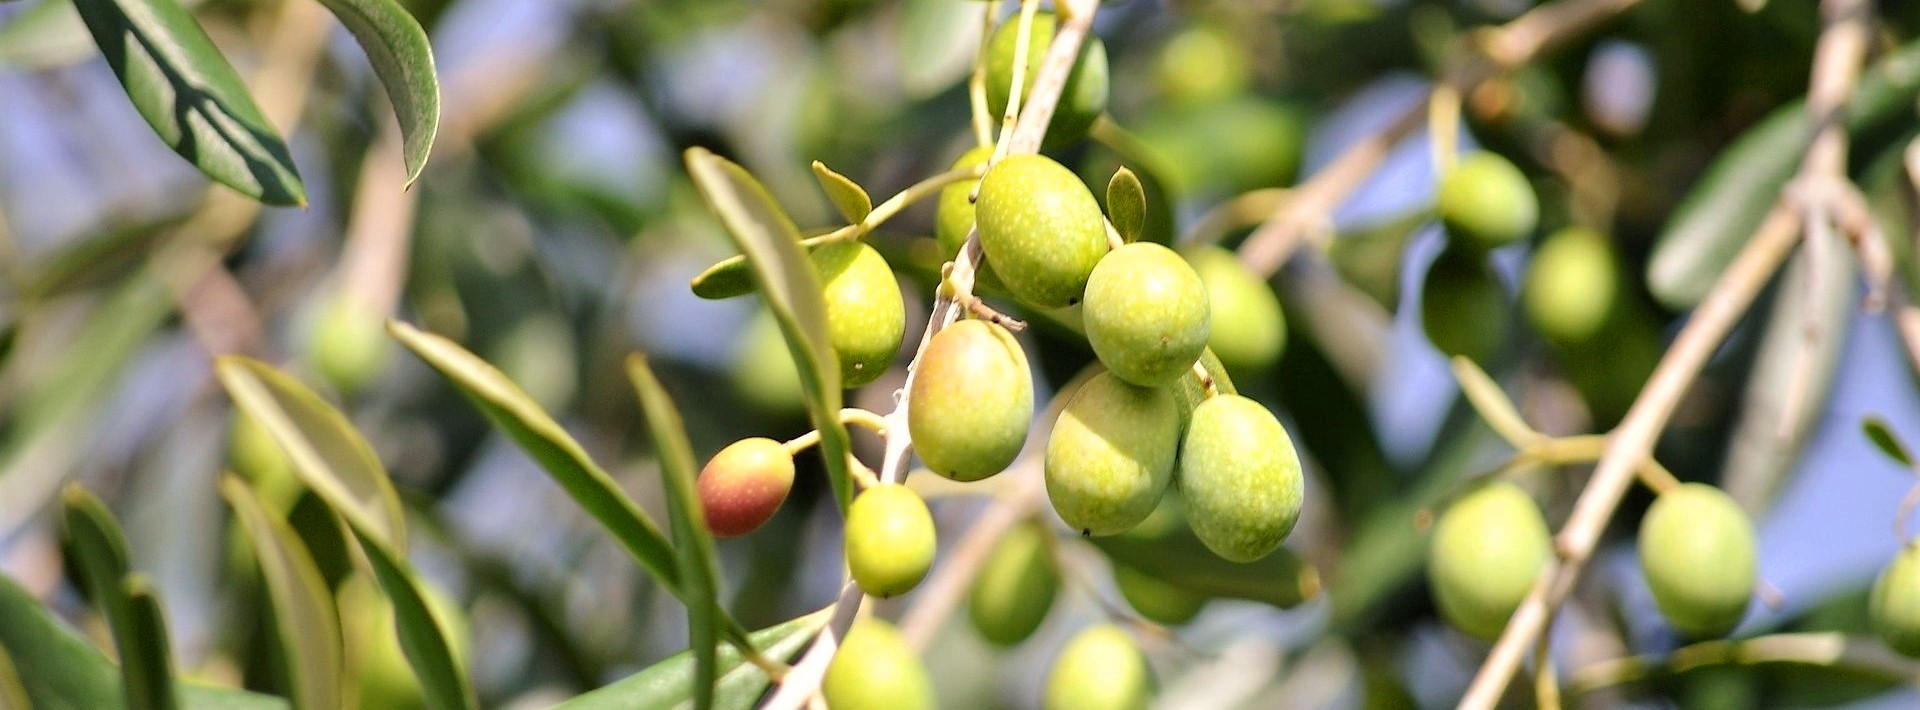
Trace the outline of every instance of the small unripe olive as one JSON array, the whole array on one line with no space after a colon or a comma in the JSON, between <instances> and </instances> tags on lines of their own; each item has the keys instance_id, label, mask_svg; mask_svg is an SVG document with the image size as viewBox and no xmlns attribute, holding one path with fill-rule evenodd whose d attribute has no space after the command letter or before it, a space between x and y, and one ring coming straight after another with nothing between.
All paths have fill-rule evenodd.
<instances>
[{"instance_id":1,"label":"small unripe olive","mask_svg":"<svg viewBox=\"0 0 1920 710\"><path fill-rule=\"evenodd\" d=\"M1718 637L1732 631L1744 617L1756 582L1756 547L1752 525L1743 510L1726 493L1705 484L1689 483L1660 494L1643 519L1638 538L1641 567L1660 611L1680 632L1693 637Z\"/></svg>"},{"instance_id":2,"label":"small unripe olive","mask_svg":"<svg viewBox=\"0 0 1920 710\"><path fill-rule=\"evenodd\" d=\"M771 519L790 492L794 476L794 463L784 445L771 439L757 437L740 440L724 448L709 461L700 473L696 485L708 529L717 537L735 537L754 531Z\"/></svg>"},{"instance_id":3,"label":"small unripe olive","mask_svg":"<svg viewBox=\"0 0 1920 710\"><path fill-rule=\"evenodd\" d=\"M857 623L849 630L829 664L820 687L830 710L918 710L934 708L937 704L931 679L916 651L908 644L891 623L875 618L866 618Z\"/></svg>"},{"instance_id":4,"label":"small unripe olive","mask_svg":"<svg viewBox=\"0 0 1920 710\"><path fill-rule=\"evenodd\" d=\"M845 556L851 575L865 593L884 598L910 591L923 579L931 565L936 549L935 528L928 508L918 495L900 484L881 484L868 489L857 496L847 512L844 535Z\"/></svg>"},{"instance_id":5,"label":"small unripe olive","mask_svg":"<svg viewBox=\"0 0 1920 710\"><path fill-rule=\"evenodd\" d=\"M1071 395L1051 433L1044 456L1044 476L1049 497L1056 511L1069 526L1085 535L1110 535L1124 532L1150 516L1170 483L1179 436L1179 413L1173 398L1164 388L1145 388L1129 384L1104 371L1087 380Z\"/></svg>"},{"instance_id":6,"label":"small unripe olive","mask_svg":"<svg viewBox=\"0 0 1920 710\"><path fill-rule=\"evenodd\" d=\"M1151 671L1139 646L1124 630L1108 623L1087 628L1074 636L1060 653L1048 675L1043 706L1046 710L1144 710L1151 700L1153 683Z\"/></svg>"},{"instance_id":7,"label":"small unripe olive","mask_svg":"<svg viewBox=\"0 0 1920 710\"><path fill-rule=\"evenodd\" d=\"M1522 303L1532 324L1542 335L1555 342L1570 344L1588 342L1601 331L1616 301L1619 266L1606 237L1589 229L1573 227L1560 230L1547 237L1531 259L1522 290Z\"/></svg>"},{"instance_id":8,"label":"small unripe olive","mask_svg":"<svg viewBox=\"0 0 1920 710\"><path fill-rule=\"evenodd\" d=\"M1218 394L1196 406L1184 438L1179 461L1179 483L1189 524L1208 549L1227 560L1244 563L1260 559L1278 547L1295 525L1302 507L1303 479L1299 459L1287 433L1271 412L1255 401L1238 395Z\"/></svg>"},{"instance_id":9,"label":"small unripe olive","mask_svg":"<svg viewBox=\"0 0 1920 710\"><path fill-rule=\"evenodd\" d=\"M310 340L310 357L319 374L340 392L349 394L357 392L379 373L386 363L390 345L379 315L353 299L336 295L324 305Z\"/></svg>"},{"instance_id":10,"label":"small unripe olive","mask_svg":"<svg viewBox=\"0 0 1920 710\"><path fill-rule=\"evenodd\" d=\"M1076 175L1050 158L1036 155L1016 155L1005 158L989 170L981 181L975 210L981 246L996 275L1013 296L1032 305L1053 308L1079 303L1090 275L1107 250L1103 219L1097 200Z\"/></svg>"},{"instance_id":11,"label":"small unripe olive","mask_svg":"<svg viewBox=\"0 0 1920 710\"><path fill-rule=\"evenodd\" d=\"M1450 505L1435 524L1429 552L1428 576L1432 595L1442 617L1457 630L1485 641L1497 638L1551 556L1550 532L1538 507L1526 493L1511 483L1495 482L1468 493Z\"/></svg>"},{"instance_id":12,"label":"small unripe olive","mask_svg":"<svg viewBox=\"0 0 1920 710\"><path fill-rule=\"evenodd\" d=\"M1003 646L1018 644L1030 636L1046 618L1057 594L1059 577L1050 547L1049 533L1043 525L1035 521L1015 526L1002 537L975 577L969 597L969 614L974 626L988 642Z\"/></svg>"},{"instance_id":13,"label":"small unripe olive","mask_svg":"<svg viewBox=\"0 0 1920 710\"><path fill-rule=\"evenodd\" d=\"M1920 540L1905 546L1878 578L1872 590L1869 607L1872 626L1888 647L1907 656L1920 658Z\"/></svg>"},{"instance_id":14,"label":"small unripe olive","mask_svg":"<svg viewBox=\"0 0 1920 710\"><path fill-rule=\"evenodd\" d=\"M290 459L261 424L243 411L236 409L232 417L227 444L228 460L234 471L246 478L264 500L283 513L289 511L302 490L302 485L295 476Z\"/></svg>"},{"instance_id":15,"label":"small unripe olive","mask_svg":"<svg viewBox=\"0 0 1920 710\"><path fill-rule=\"evenodd\" d=\"M1086 336L1095 354L1113 375L1134 384L1155 387L1187 374L1208 344L1210 316L1206 286L1184 259L1167 247L1147 241L1124 245L1100 260L1088 279L1082 311Z\"/></svg>"},{"instance_id":16,"label":"small unripe olive","mask_svg":"<svg viewBox=\"0 0 1920 710\"><path fill-rule=\"evenodd\" d=\"M1422 289L1421 317L1426 335L1435 348L1449 356L1464 356L1484 365L1497 352L1505 337L1508 318L1506 294L1482 255L1449 249L1437 257L1428 270Z\"/></svg>"},{"instance_id":17,"label":"small unripe olive","mask_svg":"<svg viewBox=\"0 0 1920 710\"><path fill-rule=\"evenodd\" d=\"M1171 626L1184 624L1196 617L1208 601L1205 597L1174 585L1128 566L1116 563L1112 570L1115 584L1122 596L1141 617L1160 624Z\"/></svg>"},{"instance_id":18,"label":"small unripe olive","mask_svg":"<svg viewBox=\"0 0 1920 710\"><path fill-rule=\"evenodd\" d=\"M1483 249L1493 248L1521 240L1533 231L1538 221L1538 200L1525 175L1507 159L1493 152L1480 151L1464 156L1443 178L1439 187L1438 210L1451 239Z\"/></svg>"},{"instance_id":19,"label":"small unripe olive","mask_svg":"<svg viewBox=\"0 0 1920 710\"><path fill-rule=\"evenodd\" d=\"M1154 63L1155 82L1161 94L1170 102L1188 104L1203 103L1234 96L1244 89L1250 78L1250 59L1248 50L1233 36L1217 28L1195 25L1177 32L1161 49Z\"/></svg>"},{"instance_id":20,"label":"small unripe olive","mask_svg":"<svg viewBox=\"0 0 1920 710\"><path fill-rule=\"evenodd\" d=\"M777 323L770 311L762 310L748 323L739 336L732 362L731 372L734 391L749 405L763 411L778 413L798 412L805 407L806 399L798 370Z\"/></svg>"},{"instance_id":21,"label":"small unripe olive","mask_svg":"<svg viewBox=\"0 0 1920 710\"><path fill-rule=\"evenodd\" d=\"M1210 328L1207 345L1235 376L1268 370L1277 363L1285 347L1286 325L1282 308L1272 287L1246 267L1231 251L1217 246L1208 246L1188 251L1186 257L1205 286L1211 313L1210 322L1219 326Z\"/></svg>"},{"instance_id":22,"label":"small unripe olive","mask_svg":"<svg viewBox=\"0 0 1920 710\"><path fill-rule=\"evenodd\" d=\"M1058 147L1074 142L1085 136L1089 128L1106 108L1109 90L1108 62L1103 43L1096 37L1088 36L1063 87L1043 141L1045 147ZM990 114L997 119L1004 116L1012 89L1015 56L1019 35L1019 18L1015 14L1000 25L990 39L987 51L986 92ZM1056 31L1056 20L1052 13L1040 12L1035 15L1032 22L1023 87L1022 107L1026 106L1038 73Z\"/></svg>"},{"instance_id":23,"label":"small unripe olive","mask_svg":"<svg viewBox=\"0 0 1920 710\"><path fill-rule=\"evenodd\" d=\"M943 329L932 338L918 366L909 395L908 426L917 453L930 470L957 481L976 481L993 475L1011 465L1025 443L1033 412L1032 380L1025 354L1004 327L978 320L963 320Z\"/></svg>"},{"instance_id":24,"label":"small unripe olive","mask_svg":"<svg viewBox=\"0 0 1920 710\"><path fill-rule=\"evenodd\" d=\"M870 383L885 372L900 347L905 329L904 305L898 283L884 258L871 246L859 241L845 241L818 248L809 255L823 286L829 341L838 358L843 387L850 389Z\"/></svg>"}]
</instances>

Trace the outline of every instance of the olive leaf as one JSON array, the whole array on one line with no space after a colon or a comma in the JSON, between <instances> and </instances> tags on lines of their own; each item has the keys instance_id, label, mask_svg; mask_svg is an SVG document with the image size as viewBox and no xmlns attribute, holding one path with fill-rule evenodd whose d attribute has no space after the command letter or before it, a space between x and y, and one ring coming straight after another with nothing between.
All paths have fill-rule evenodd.
<instances>
[{"instance_id":1,"label":"olive leaf","mask_svg":"<svg viewBox=\"0 0 1920 710\"><path fill-rule=\"evenodd\" d=\"M1282 547L1262 559L1248 563L1232 562L1214 555L1183 522L1169 527L1155 535L1128 534L1091 538L1092 542L1112 560L1185 590L1209 597L1242 599L1261 602L1282 608L1291 608L1319 596L1321 585L1318 571L1292 550Z\"/></svg>"},{"instance_id":2,"label":"olive leaf","mask_svg":"<svg viewBox=\"0 0 1920 710\"><path fill-rule=\"evenodd\" d=\"M1865 418L1861 423L1862 431L1867 437L1884 455L1908 468L1915 467L1915 460L1910 450L1899 436L1893 432L1889 424L1881 415L1873 414Z\"/></svg>"},{"instance_id":3,"label":"olive leaf","mask_svg":"<svg viewBox=\"0 0 1920 710\"><path fill-rule=\"evenodd\" d=\"M0 708L11 710L31 710L31 702L14 664L4 645L0 645Z\"/></svg>"},{"instance_id":4,"label":"olive leaf","mask_svg":"<svg viewBox=\"0 0 1920 710\"><path fill-rule=\"evenodd\" d=\"M682 652L615 683L576 697L558 706L554 710L627 710L632 708L675 709L692 707L690 692L695 668L690 652ZM717 677L713 707L724 710L748 710L758 701L770 682L763 670L751 663L734 647L719 649L716 660ZM766 657L784 662L793 659L828 622L831 612L830 608L751 633L751 641Z\"/></svg>"},{"instance_id":5,"label":"olive leaf","mask_svg":"<svg viewBox=\"0 0 1920 710\"><path fill-rule=\"evenodd\" d=\"M1462 356L1456 356L1451 359L1451 365L1463 394L1489 427L1516 446L1520 446L1540 436L1529 427L1499 385L1470 359Z\"/></svg>"},{"instance_id":6,"label":"olive leaf","mask_svg":"<svg viewBox=\"0 0 1920 710\"><path fill-rule=\"evenodd\" d=\"M127 606L126 634L131 642L121 642L121 632L115 632L116 644L121 654L121 673L130 709L168 710L181 707L175 686L164 614L160 607L154 582L144 574L134 573L121 580L119 592Z\"/></svg>"},{"instance_id":7,"label":"olive leaf","mask_svg":"<svg viewBox=\"0 0 1920 710\"><path fill-rule=\"evenodd\" d=\"M448 640L447 621L441 618L427 602L424 590L410 564L383 540L350 521L348 525L363 551L392 606L401 649L419 681L427 706L434 710L474 709L479 707L468 677L455 658Z\"/></svg>"},{"instance_id":8,"label":"olive leaf","mask_svg":"<svg viewBox=\"0 0 1920 710\"><path fill-rule=\"evenodd\" d=\"M166 631L149 582L144 577L130 574L126 539L117 521L100 500L77 484L69 484L63 493L63 521L68 548L78 566L89 597L105 618L121 661L121 674L126 706L133 710L167 710L178 707Z\"/></svg>"},{"instance_id":9,"label":"olive leaf","mask_svg":"<svg viewBox=\"0 0 1920 710\"><path fill-rule=\"evenodd\" d=\"M849 224L859 224L871 213L873 205L869 194L854 181L830 169L820 161L812 161L811 167L814 175L835 206Z\"/></svg>"},{"instance_id":10,"label":"olive leaf","mask_svg":"<svg viewBox=\"0 0 1920 710\"><path fill-rule=\"evenodd\" d=\"M1138 176L1131 170L1123 166L1116 171L1109 183L1106 194L1108 216L1124 242L1131 243L1140 240L1146 224L1147 202L1145 190Z\"/></svg>"},{"instance_id":11,"label":"olive leaf","mask_svg":"<svg viewBox=\"0 0 1920 710\"><path fill-rule=\"evenodd\" d=\"M434 60L426 33L412 15L394 0L320 0L346 27L359 43L384 87L396 114L403 139L403 157L409 186L418 178L427 161L438 126L441 93L436 79Z\"/></svg>"},{"instance_id":12,"label":"olive leaf","mask_svg":"<svg viewBox=\"0 0 1920 710\"><path fill-rule=\"evenodd\" d=\"M704 299L715 300L725 299L754 293L757 288L753 271L743 255L736 255L714 264L691 280L690 285L694 294ZM834 242L826 234L802 239L800 243L808 254Z\"/></svg>"},{"instance_id":13,"label":"olive leaf","mask_svg":"<svg viewBox=\"0 0 1920 710\"><path fill-rule=\"evenodd\" d=\"M277 637L285 654L293 705L299 710L330 710L341 706L343 648L340 630L328 589L303 540L279 513L262 504L250 487L231 473L220 481L220 492L232 508L259 564L275 617Z\"/></svg>"},{"instance_id":14,"label":"olive leaf","mask_svg":"<svg viewBox=\"0 0 1920 710\"><path fill-rule=\"evenodd\" d=\"M713 707L716 676L717 561L695 484L695 463L680 414L642 355L636 353L627 360L627 373L637 393L665 482L673 531L682 577L682 599L688 608L690 648L695 674L689 679L695 708Z\"/></svg>"},{"instance_id":15,"label":"olive leaf","mask_svg":"<svg viewBox=\"0 0 1920 710\"><path fill-rule=\"evenodd\" d=\"M305 191L284 141L266 119L242 81L188 11L175 0L74 0L74 5L136 109L164 142L211 178L263 203L282 205L305 205Z\"/></svg>"},{"instance_id":16,"label":"olive leaf","mask_svg":"<svg viewBox=\"0 0 1920 710\"><path fill-rule=\"evenodd\" d=\"M853 492L848 463L850 440L838 417L842 397L838 361L827 340L824 296L818 277L800 244L796 227L756 179L742 167L697 146L686 151L685 160L693 180L746 259L792 353L806 393L811 422L821 436L820 449L836 499L842 508L850 504Z\"/></svg>"}]
</instances>

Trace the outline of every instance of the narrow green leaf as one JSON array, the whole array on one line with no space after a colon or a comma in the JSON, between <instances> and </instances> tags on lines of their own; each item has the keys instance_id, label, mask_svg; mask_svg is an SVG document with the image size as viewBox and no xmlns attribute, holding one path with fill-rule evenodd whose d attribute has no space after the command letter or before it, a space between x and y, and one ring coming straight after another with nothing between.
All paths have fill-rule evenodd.
<instances>
[{"instance_id":1,"label":"narrow green leaf","mask_svg":"<svg viewBox=\"0 0 1920 710\"><path fill-rule=\"evenodd\" d=\"M4 645L0 645L0 710L31 710L32 703L20 678L13 662Z\"/></svg>"},{"instance_id":2,"label":"narrow green leaf","mask_svg":"<svg viewBox=\"0 0 1920 710\"><path fill-rule=\"evenodd\" d=\"M838 362L827 340L824 296L814 269L800 245L796 227L765 190L744 168L697 146L686 151L685 159L692 178L750 265L763 297L778 323L792 353L807 396L811 422L821 435L820 449L836 499L843 508L850 504L853 492L847 460L851 441L838 418L842 398Z\"/></svg>"},{"instance_id":3,"label":"narrow green leaf","mask_svg":"<svg viewBox=\"0 0 1920 710\"><path fill-rule=\"evenodd\" d=\"M63 492L63 520L70 553L77 563L89 597L105 618L119 655L126 707L136 710L167 710L178 706L173 687L171 666L164 624L153 601L150 585L141 577L130 576L126 538L114 517L100 500L77 484L69 484Z\"/></svg>"},{"instance_id":4,"label":"narrow green leaf","mask_svg":"<svg viewBox=\"0 0 1920 710\"><path fill-rule=\"evenodd\" d=\"M192 16L177 0L75 0L76 8L137 110L165 143L209 177L257 200L276 205L305 205L304 189L283 139L267 121L244 84Z\"/></svg>"},{"instance_id":5,"label":"narrow green leaf","mask_svg":"<svg viewBox=\"0 0 1920 710\"><path fill-rule=\"evenodd\" d=\"M1175 586L1209 597L1244 599L1266 603L1282 608L1291 608L1320 595L1321 585L1317 570L1291 550L1284 547L1253 563L1238 563L1223 559L1209 551L1182 519L1153 531L1135 531L1120 535L1092 538L1092 542L1110 558Z\"/></svg>"},{"instance_id":6,"label":"narrow green leaf","mask_svg":"<svg viewBox=\"0 0 1920 710\"><path fill-rule=\"evenodd\" d=\"M314 560L299 536L279 513L262 504L245 482L230 474L221 479L219 491L233 509L259 563L273 607L277 631L293 693L293 705L299 710L330 710L341 706L343 644L330 593Z\"/></svg>"},{"instance_id":7,"label":"narrow green leaf","mask_svg":"<svg viewBox=\"0 0 1920 710\"><path fill-rule=\"evenodd\" d=\"M690 285L694 294L704 299L717 300L747 295L755 292L757 287L754 273L743 255L735 255L714 264L691 280ZM831 242L824 235L802 239L801 244L808 254Z\"/></svg>"},{"instance_id":8,"label":"narrow green leaf","mask_svg":"<svg viewBox=\"0 0 1920 710\"><path fill-rule=\"evenodd\" d=\"M121 654L121 670L129 708L137 710L170 710L180 705L176 691L164 616L152 580L143 574L135 573L124 578L119 586L127 605L129 642L121 642L119 633L114 634Z\"/></svg>"},{"instance_id":9,"label":"narrow green leaf","mask_svg":"<svg viewBox=\"0 0 1920 710\"><path fill-rule=\"evenodd\" d=\"M1130 169L1123 166L1116 171L1107 187L1107 209L1109 218L1124 241L1130 243L1140 240L1146 226L1147 200L1144 188L1138 176Z\"/></svg>"},{"instance_id":10,"label":"narrow green leaf","mask_svg":"<svg viewBox=\"0 0 1920 710\"><path fill-rule=\"evenodd\" d=\"M558 706L554 710L665 710L693 707L689 692L695 664L689 652L682 652L610 685L576 697ZM717 659L718 678L714 707L724 710L746 710L756 703L769 685L768 677L756 666L747 662L737 648L720 648ZM789 662L807 645L830 618L830 608L751 633L751 642L769 658Z\"/></svg>"},{"instance_id":11,"label":"narrow green leaf","mask_svg":"<svg viewBox=\"0 0 1920 710\"><path fill-rule=\"evenodd\" d=\"M1464 357L1457 356L1452 359L1452 368L1463 393L1469 402L1491 428L1516 447L1523 446L1528 442L1539 437L1524 421L1500 386L1471 360Z\"/></svg>"},{"instance_id":12,"label":"narrow green leaf","mask_svg":"<svg viewBox=\"0 0 1920 710\"><path fill-rule=\"evenodd\" d=\"M403 139L403 154L409 186L418 178L428 159L439 121L440 93L428 36L413 16L394 0L320 0L347 28L362 48L383 85L395 111Z\"/></svg>"},{"instance_id":13,"label":"narrow green leaf","mask_svg":"<svg viewBox=\"0 0 1920 710\"><path fill-rule=\"evenodd\" d=\"M690 648L695 671L690 681L694 706L702 710L714 706L717 587L717 567L712 538L706 526L695 483L696 465L680 414L647 363L645 356L636 353L627 360L627 372L637 393L665 480L672 524L683 581L683 600L688 607Z\"/></svg>"},{"instance_id":14,"label":"narrow green leaf","mask_svg":"<svg viewBox=\"0 0 1920 710\"><path fill-rule=\"evenodd\" d=\"M297 380L253 359L227 355L217 360L216 373L235 404L258 422L287 454L299 479L345 516L358 529L364 529L395 548L405 548L403 509L388 475L375 452L346 416Z\"/></svg>"},{"instance_id":15,"label":"narrow green leaf","mask_svg":"<svg viewBox=\"0 0 1920 710\"><path fill-rule=\"evenodd\" d=\"M860 224L872 210L872 202L868 193L854 181L830 169L817 159L811 165L814 175L837 209L849 224Z\"/></svg>"},{"instance_id":16,"label":"narrow green leaf","mask_svg":"<svg viewBox=\"0 0 1920 710\"><path fill-rule=\"evenodd\" d=\"M1915 466L1915 460L1910 450L1899 436L1893 432L1889 424L1881 415L1873 414L1865 418L1861 423L1863 432L1874 445L1886 456L1904 466L1911 468Z\"/></svg>"},{"instance_id":17,"label":"narrow green leaf","mask_svg":"<svg viewBox=\"0 0 1920 710\"><path fill-rule=\"evenodd\" d=\"M370 534L349 520L349 525L372 567L381 587L392 604L401 648L420 683L428 708L435 710L471 709L479 707L468 677L455 658L447 634L447 622L436 615L427 601L422 587L410 564L375 535Z\"/></svg>"}]
</instances>

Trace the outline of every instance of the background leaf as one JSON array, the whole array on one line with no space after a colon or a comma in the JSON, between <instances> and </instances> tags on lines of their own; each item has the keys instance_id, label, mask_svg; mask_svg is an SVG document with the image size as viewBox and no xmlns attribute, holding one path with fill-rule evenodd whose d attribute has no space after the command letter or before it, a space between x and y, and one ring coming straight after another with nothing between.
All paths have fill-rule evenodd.
<instances>
[{"instance_id":1,"label":"background leaf","mask_svg":"<svg viewBox=\"0 0 1920 710\"><path fill-rule=\"evenodd\" d=\"M420 682L428 707L437 710L471 709L479 707L468 677L454 656L448 638L446 622L438 618L426 600L425 593L410 565L380 539L350 524L357 539L392 606L402 651Z\"/></svg>"},{"instance_id":2,"label":"background leaf","mask_svg":"<svg viewBox=\"0 0 1920 710\"><path fill-rule=\"evenodd\" d=\"M166 710L177 706L166 630L150 585L143 577L130 575L126 540L116 520L100 500L74 483L65 488L63 509L66 534L71 554L76 561L89 596L105 618L121 661L120 668L127 707L136 710Z\"/></svg>"},{"instance_id":3,"label":"background leaf","mask_svg":"<svg viewBox=\"0 0 1920 710\"><path fill-rule=\"evenodd\" d=\"M241 80L189 12L175 0L73 0L79 13L137 110L165 143L211 178L263 203L282 205L305 205L305 191L284 141L266 119Z\"/></svg>"},{"instance_id":4,"label":"background leaf","mask_svg":"<svg viewBox=\"0 0 1920 710\"><path fill-rule=\"evenodd\" d=\"M576 697L554 710L665 710L691 707L690 689L694 663L689 652L682 652L608 686ZM756 666L747 662L737 648L725 647L717 653L718 676L714 707L724 710L745 710L754 706L769 685L769 678ZM831 610L827 609L751 633L752 644L768 658L790 662L829 620Z\"/></svg>"},{"instance_id":5,"label":"background leaf","mask_svg":"<svg viewBox=\"0 0 1920 710\"><path fill-rule=\"evenodd\" d=\"M849 224L859 224L872 210L872 201L867 192L852 180L830 169L820 161L812 161L811 167L814 175L837 209Z\"/></svg>"},{"instance_id":6,"label":"background leaf","mask_svg":"<svg viewBox=\"0 0 1920 710\"><path fill-rule=\"evenodd\" d=\"M124 578L119 585L121 595L125 598L129 614L127 628L128 642L120 642L120 633L115 634L121 652L121 673L131 709L166 710L179 707L165 621L152 580L143 574L135 573Z\"/></svg>"},{"instance_id":7,"label":"background leaf","mask_svg":"<svg viewBox=\"0 0 1920 710\"><path fill-rule=\"evenodd\" d=\"M243 529L260 567L272 603L278 639L283 650L295 707L301 710L327 710L340 707L343 682L341 632L329 591L320 572L300 537L277 512L263 505L246 483L230 474L220 481L221 494L233 509L238 523Z\"/></svg>"},{"instance_id":8,"label":"background leaf","mask_svg":"<svg viewBox=\"0 0 1920 710\"><path fill-rule=\"evenodd\" d=\"M1914 458L1910 450L1899 436L1893 432L1884 418L1877 414L1868 416L1861 423L1863 432L1874 445L1884 454L1895 461L1910 468L1914 466Z\"/></svg>"},{"instance_id":9,"label":"background leaf","mask_svg":"<svg viewBox=\"0 0 1920 710\"><path fill-rule=\"evenodd\" d=\"M1106 205L1109 219L1124 241L1130 243L1140 239L1145 228L1147 205L1145 191L1138 176L1131 170L1123 166L1115 172L1107 187L1106 196Z\"/></svg>"},{"instance_id":10,"label":"background leaf","mask_svg":"<svg viewBox=\"0 0 1920 710\"><path fill-rule=\"evenodd\" d=\"M347 28L359 43L381 81L391 102L400 126L408 186L416 180L425 166L437 131L440 108L440 92L435 71L435 64L426 33L412 15L393 0L320 0Z\"/></svg>"},{"instance_id":11,"label":"background leaf","mask_svg":"<svg viewBox=\"0 0 1920 710\"><path fill-rule=\"evenodd\" d=\"M10 655L6 650L4 645L0 645L0 709L9 710L31 710L32 705Z\"/></svg>"}]
</instances>

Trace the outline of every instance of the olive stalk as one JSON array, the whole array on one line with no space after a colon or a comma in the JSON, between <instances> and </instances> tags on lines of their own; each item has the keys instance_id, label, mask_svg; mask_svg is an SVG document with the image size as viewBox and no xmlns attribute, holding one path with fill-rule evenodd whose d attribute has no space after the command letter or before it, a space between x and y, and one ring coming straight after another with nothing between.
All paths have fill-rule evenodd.
<instances>
[{"instance_id":1,"label":"olive stalk","mask_svg":"<svg viewBox=\"0 0 1920 710\"><path fill-rule=\"evenodd\" d=\"M909 206L921 200L938 194L942 188L952 184L981 177L985 171L985 166L978 165L962 168L955 168L922 180L900 191L872 209L859 223L841 227L827 234L806 241L823 244L862 238Z\"/></svg>"}]
</instances>

